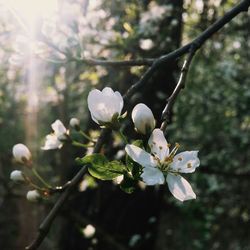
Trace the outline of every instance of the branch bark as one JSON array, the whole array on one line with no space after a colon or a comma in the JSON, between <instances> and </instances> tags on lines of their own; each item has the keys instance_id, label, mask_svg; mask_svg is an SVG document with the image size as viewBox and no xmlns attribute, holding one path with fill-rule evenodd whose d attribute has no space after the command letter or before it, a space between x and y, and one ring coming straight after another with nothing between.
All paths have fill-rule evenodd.
<instances>
[{"instance_id":1,"label":"branch bark","mask_svg":"<svg viewBox=\"0 0 250 250\"><path fill-rule=\"evenodd\" d=\"M205 42L209 38L226 24L230 22L233 18L243 11L247 11L250 5L250 0L243 0L229 11L222 17L207 29L203 32L195 39L190 43L174 51L159 58L154 60L151 67L144 73L140 80L129 88L127 92L123 97L126 104L130 97L139 89L147 83L147 82L160 65L164 64L172 60L176 60L181 56L190 52L190 50L192 47L193 53L199 49ZM68 186L65 190L61 195L55 204L52 209L40 225L37 237L25 250L33 250L38 248L41 244L48 233L51 226L60 209L63 205L83 176L86 172L86 167L83 167L73 178ZM108 129L104 129L95 147L94 152L99 152L101 148L104 143L105 139L110 132ZM180 91L178 90L174 98L174 100ZM117 65L113 61L112 65ZM192 57L189 59L191 63ZM102 65L107 65L107 62ZM96 63L91 65L97 65ZM128 63L127 61L127 65L130 66Z\"/></svg>"}]
</instances>

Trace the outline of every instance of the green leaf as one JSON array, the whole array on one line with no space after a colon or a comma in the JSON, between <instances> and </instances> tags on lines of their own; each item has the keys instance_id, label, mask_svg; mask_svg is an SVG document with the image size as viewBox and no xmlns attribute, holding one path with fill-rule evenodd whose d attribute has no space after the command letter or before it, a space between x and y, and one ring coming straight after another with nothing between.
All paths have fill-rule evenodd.
<instances>
[{"instance_id":1,"label":"green leaf","mask_svg":"<svg viewBox=\"0 0 250 250\"><path fill-rule=\"evenodd\" d=\"M104 155L100 154L94 154L83 157L81 160L81 164L89 164L88 170L90 174L94 177L98 179L105 180L111 180L121 175L123 175L125 170L126 170L126 166L121 163L122 162L117 161L113 161L109 162L107 158Z\"/></svg>"},{"instance_id":2,"label":"green leaf","mask_svg":"<svg viewBox=\"0 0 250 250\"><path fill-rule=\"evenodd\" d=\"M130 194L134 192L136 188L137 181L132 178L132 176L125 174L123 180L120 185L121 190L122 190L127 193Z\"/></svg>"},{"instance_id":3,"label":"green leaf","mask_svg":"<svg viewBox=\"0 0 250 250\"><path fill-rule=\"evenodd\" d=\"M134 141L133 141L132 145L134 145L138 147L143 149L144 148L143 141L141 140L136 140Z\"/></svg>"}]
</instances>

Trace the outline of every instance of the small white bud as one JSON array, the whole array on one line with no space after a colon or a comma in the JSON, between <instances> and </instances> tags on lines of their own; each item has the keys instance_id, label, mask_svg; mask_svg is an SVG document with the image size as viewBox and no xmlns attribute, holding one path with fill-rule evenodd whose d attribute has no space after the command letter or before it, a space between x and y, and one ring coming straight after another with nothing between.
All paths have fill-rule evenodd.
<instances>
[{"instance_id":1,"label":"small white bud","mask_svg":"<svg viewBox=\"0 0 250 250\"><path fill-rule=\"evenodd\" d=\"M71 118L70 121L70 126L75 129L78 130L80 129L80 123L79 119L75 118Z\"/></svg>"},{"instance_id":2,"label":"small white bud","mask_svg":"<svg viewBox=\"0 0 250 250\"><path fill-rule=\"evenodd\" d=\"M96 230L94 226L90 224L88 224L82 231L84 236L86 237L84 238L90 238L94 236Z\"/></svg>"},{"instance_id":3,"label":"small white bud","mask_svg":"<svg viewBox=\"0 0 250 250\"><path fill-rule=\"evenodd\" d=\"M26 195L27 200L33 202L37 201L40 197L40 195L38 191L36 190L30 190L32 191L28 191Z\"/></svg>"},{"instance_id":4,"label":"small white bud","mask_svg":"<svg viewBox=\"0 0 250 250\"><path fill-rule=\"evenodd\" d=\"M145 104L141 103L138 103L134 108L132 112L132 119L134 123L135 127L135 128L139 133L144 134L151 132L155 127L155 120L152 112L150 108L148 108Z\"/></svg>"},{"instance_id":5,"label":"small white bud","mask_svg":"<svg viewBox=\"0 0 250 250\"><path fill-rule=\"evenodd\" d=\"M25 181L24 176L22 172L23 171L15 170L11 172L10 177L11 180L17 182L21 182Z\"/></svg>"},{"instance_id":6,"label":"small white bud","mask_svg":"<svg viewBox=\"0 0 250 250\"><path fill-rule=\"evenodd\" d=\"M14 157L16 161L22 163L26 163L30 161L31 159L31 154L28 148L23 144L18 144L14 145L12 152Z\"/></svg>"}]
</instances>

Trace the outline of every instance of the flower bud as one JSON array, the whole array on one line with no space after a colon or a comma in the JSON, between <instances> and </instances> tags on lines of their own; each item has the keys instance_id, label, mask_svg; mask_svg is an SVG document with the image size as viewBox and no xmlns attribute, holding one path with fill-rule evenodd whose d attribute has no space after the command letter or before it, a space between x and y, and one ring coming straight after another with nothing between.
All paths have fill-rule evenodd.
<instances>
[{"instance_id":1,"label":"flower bud","mask_svg":"<svg viewBox=\"0 0 250 250\"><path fill-rule=\"evenodd\" d=\"M88 224L82 231L84 236L86 237L84 238L90 238L94 236L96 230L94 226L90 224Z\"/></svg>"},{"instance_id":2,"label":"flower bud","mask_svg":"<svg viewBox=\"0 0 250 250\"><path fill-rule=\"evenodd\" d=\"M28 148L23 144L17 144L15 145L14 146L12 151L13 153L13 155L16 161L24 164L28 162L30 162L31 158L31 154Z\"/></svg>"},{"instance_id":3,"label":"flower bud","mask_svg":"<svg viewBox=\"0 0 250 250\"><path fill-rule=\"evenodd\" d=\"M79 119L75 118L71 118L70 122L70 126L78 131L80 130L80 123Z\"/></svg>"},{"instance_id":4,"label":"flower bud","mask_svg":"<svg viewBox=\"0 0 250 250\"><path fill-rule=\"evenodd\" d=\"M150 133L155 127L155 120L152 112L150 108L148 108L145 104L141 103L138 103L134 108L132 112L132 119L134 123L136 131L139 133L144 134Z\"/></svg>"},{"instance_id":5,"label":"flower bud","mask_svg":"<svg viewBox=\"0 0 250 250\"><path fill-rule=\"evenodd\" d=\"M15 170L11 172L10 177L11 180L17 182L21 182L25 181L24 176L22 172L23 171Z\"/></svg>"},{"instance_id":6,"label":"flower bud","mask_svg":"<svg viewBox=\"0 0 250 250\"><path fill-rule=\"evenodd\" d=\"M35 202L36 201L41 197L38 191L36 190L30 190L29 192L28 190L26 197L28 201Z\"/></svg>"}]
</instances>

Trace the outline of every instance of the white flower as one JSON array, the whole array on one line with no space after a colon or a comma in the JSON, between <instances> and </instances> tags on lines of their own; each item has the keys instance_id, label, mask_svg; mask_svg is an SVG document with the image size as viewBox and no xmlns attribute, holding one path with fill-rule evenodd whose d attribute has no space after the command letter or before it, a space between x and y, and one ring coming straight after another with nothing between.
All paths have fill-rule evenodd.
<instances>
[{"instance_id":1,"label":"white flower","mask_svg":"<svg viewBox=\"0 0 250 250\"><path fill-rule=\"evenodd\" d=\"M107 123L111 123L114 116L120 116L123 106L124 103L121 94L117 91L114 92L111 88L107 87L105 87L102 91L95 89L91 91L90 92L88 96L88 107L90 111L92 119L98 124L102 125L103 124Z\"/></svg>"},{"instance_id":2,"label":"white flower","mask_svg":"<svg viewBox=\"0 0 250 250\"><path fill-rule=\"evenodd\" d=\"M82 231L85 237L86 238L90 238L94 236L96 230L94 226L90 224L88 224Z\"/></svg>"},{"instance_id":3,"label":"white flower","mask_svg":"<svg viewBox=\"0 0 250 250\"><path fill-rule=\"evenodd\" d=\"M73 128L78 129L80 125L80 123L79 119L75 118L71 118L70 121L70 126Z\"/></svg>"},{"instance_id":4,"label":"white flower","mask_svg":"<svg viewBox=\"0 0 250 250\"><path fill-rule=\"evenodd\" d=\"M141 103L138 103L134 108L132 112L132 119L134 123L135 127L135 128L139 133L146 134L147 132L151 132L155 127L155 120L152 112L150 108L148 108L145 104Z\"/></svg>"},{"instance_id":5,"label":"white flower","mask_svg":"<svg viewBox=\"0 0 250 250\"><path fill-rule=\"evenodd\" d=\"M11 172L10 177L11 180L17 182L21 182L25 181L24 175L23 175L22 171L16 170L15 170Z\"/></svg>"},{"instance_id":6,"label":"white flower","mask_svg":"<svg viewBox=\"0 0 250 250\"><path fill-rule=\"evenodd\" d=\"M51 126L54 132L55 133L48 134L46 137L45 145L41 148L44 150L48 150L60 148L59 149L63 146L63 140L66 140L67 138L67 131L63 124L60 120L56 120Z\"/></svg>"},{"instance_id":7,"label":"white flower","mask_svg":"<svg viewBox=\"0 0 250 250\"><path fill-rule=\"evenodd\" d=\"M178 174L183 173L192 173L199 166L200 162L197 156L198 151L186 151L175 155L178 148L178 144L170 153L169 151L169 147L163 133L160 129L155 129L149 139L148 143L151 149L151 154L136 146L132 145L126 145L125 149L128 155L136 162L143 166L143 172L141 176L143 180L147 185L151 185L162 184L165 182L165 178L164 174L167 175L166 180L170 191L177 200L183 201L196 198L196 196L192 189L190 185L183 177Z\"/></svg>"},{"instance_id":8,"label":"white flower","mask_svg":"<svg viewBox=\"0 0 250 250\"><path fill-rule=\"evenodd\" d=\"M37 201L40 197L40 195L38 191L36 190L31 190L27 192L26 196L27 200L33 202Z\"/></svg>"},{"instance_id":9,"label":"white flower","mask_svg":"<svg viewBox=\"0 0 250 250\"><path fill-rule=\"evenodd\" d=\"M28 148L23 144L18 144L14 145L12 152L14 157L16 161L22 163L26 163L30 161L31 159L31 154Z\"/></svg>"}]
</instances>

